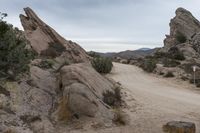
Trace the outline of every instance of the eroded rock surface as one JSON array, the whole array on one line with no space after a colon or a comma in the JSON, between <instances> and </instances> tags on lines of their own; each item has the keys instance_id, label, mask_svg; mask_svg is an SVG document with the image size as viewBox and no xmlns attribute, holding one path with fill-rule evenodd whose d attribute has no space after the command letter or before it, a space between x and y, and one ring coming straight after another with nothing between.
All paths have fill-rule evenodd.
<instances>
[{"instance_id":1,"label":"eroded rock surface","mask_svg":"<svg viewBox=\"0 0 200 133\"><path fill-rule=\"evenodd\" d=\"M66 106L68 107L71 114L71 115L75 115L77 117L85 116L103 118L112 120L112 114L109 110L110 108L103 102L103 98L102 94L108 90L112 92L114 87L112 83L103 77L98 73L94 70L90 64L84 64L86 63L82 64L76 64L68 66L63 67L60 72L60 79L59 86L62 86L59 91L61 92L64 98L64 100L68 100L64 103L68 104Z\"/></svg>"},{"instance_id":2,"label":"eroded rock surface","mask_svg":"<svg viewBox=\"0 0 200 133\"><path fill-rule=\"evenodd\" d=\"M191 40L195 34L199 32L200 30L200 22L187 10L183 8L178 8L176 11L176 15L172 20L171 18L170 27L170 34L168 35L166 35L166 40L165 38L164 43L165 47L164 45L165 50L167 50L171 47L181 43L177 38L178 36L182 36L187 40Z\"/></svg>"},{"instance_id":3,"label":"eroded rock surface","mask_svg":"<svg viewBox=\"0 0 200 133\"><path fill-rule=\"evenodd\" d=\"M74 42L66 40L62 37L53 29L42 21L34 12L32 9L28 8L24 8L24 10L26 14L26 16L25 16L21 14L20 17L21 22L24 29L26 38L30 41L32 48L39 54L44 56L55 57L59 56L61 55L65 57L69 60L71 60L75 62L83 62L88 60L88 57L84 49L82 49L79 45Z\"/></svg>"}]
</instances>

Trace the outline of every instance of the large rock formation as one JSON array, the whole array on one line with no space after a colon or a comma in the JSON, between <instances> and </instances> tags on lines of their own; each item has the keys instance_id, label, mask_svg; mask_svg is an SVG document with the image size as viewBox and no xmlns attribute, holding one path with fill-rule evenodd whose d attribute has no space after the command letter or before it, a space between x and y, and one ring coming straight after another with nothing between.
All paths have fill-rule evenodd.
<instances>
[{"instance_id":1,"label":"large rock formation","mask_svg":"<svg viewBox=\"0 0 200 133\"><path fill-rule=\"evenodd\" d=\"M200 32L200 23L190 12L183 8L178 8L176 11L176 15L172 20L171 18L170 27L170 35L166 35L166 40L165 38L164 43L165 47L164 45L165 50L167 50L171 47L181 43L183 43L184 42L180 42L179 38L188 41L186 40L191 40L196 33Z\"/></svg>"},{"instance_id":2,"label":"large rock formation","mask_svg":"<svg viewBox=\"0 0 200 133\"><path fill-rule=\"evenodd\" d=\"M60 88L58 88L63 97L62 98L66 100L66 105L63 107L67 106L70 111L70 115L74 116L79 117L83 115L93 117L97 116L100 119L104 117L104 119L112 119L112 114L109 110L109 108L103 101L103 96L102 94L108 90L112 91L113 85L113 84L99 74L92 68L90 64L73 64L75 65L66 66L61 69L60 73L59 84ZM63 105L59 108L58 113L60 113L60 108L62 111ZM58 114L62 116L64 114Z\"/></svg>"},{"instance_id":3,"label":"large rock formation","mask_svg":"<svg viewBox=\"0 0 200 133\"><path fill-rule=\"evenodd\" d=\"M20 17L21 22L23 27L25 31L25 35L28 40L29 40L32 47L37 53L44 56L55 57L60 56L60 55L64 56L69 60L71 60L75 62L80 62L87 61L88 56L87 55L85 51L77 44L71 41L66 40L62 37L53 29L42 21L34 12L33 10L28 7L29 8L24 8L24 10L27 16L25 16L21 14Z\"/></svg>"},{"instance_id":4,"label":"large rock formation","mask_svg":"<svg viewBox=\"0 0 200 133\"><path fill-rule=\"evenodd\" d=\"M68 41L63 38L54 30L47 25L41 20L37 16L30 8L24 8L27 16L21 15L20 16L25 32L26 38L29 40L32 47L40 56L30 64L30 73L17 81L12 82L8 81L0 82L0 132L31 133L56 133L58 128L66 127L67 126L59 123L75 119L88 118L93 118L95 123L107 124L111 125L114 115L109 106L103 102L103 93L107 91L113 92L114 84L94 70L89 62L88 56L84 50L74 42ZM62 60L64 61L69 60L71 64L60 62ZM85 63L78 63L83 62Z\"/></svg>"},{"instance_id":5,"label":"large rock formation","mask_svg":"<svg viewBox=\"0 0 200 133\"><path fill-rule=\"evenodd\" d=\"M174 75L178 78L180 78L184 80L190 80L191 84L193 81L193 66L200 66L200 59L199 61L200 55L200 23L190 12L183 8L178 8L176 11L176 15L172 20L171 18L170 27L170 34L166 36L165 40L164 41L164 47L163 47L156 53L155 54L155 58L157 59L158 63L157 67L154 72L158 72L160 74L165 74L169 72L173 72ZM198 68L196 71L197 74L196 81L198 88L200 85L200 79L198 75L199 75L200 71Z\"/></svg>"}]
</instances>

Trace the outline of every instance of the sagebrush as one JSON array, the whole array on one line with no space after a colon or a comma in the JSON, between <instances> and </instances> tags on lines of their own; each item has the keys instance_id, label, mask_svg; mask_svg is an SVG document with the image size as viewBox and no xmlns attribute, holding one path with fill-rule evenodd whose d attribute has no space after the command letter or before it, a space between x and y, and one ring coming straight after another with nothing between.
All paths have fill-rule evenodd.
<instances>
[{"instance_id":1,"label":"sagebrush","mask_svg":"<svg viewBox=\"0 0 200 133\"><path fill-rule=\"evenodd\" d=\"M113 66L112 61L111 59L103 57L96 57L98 58L93 58L93 61L92 59L91 63L93 67L97 72L107 74L105 73L110 73L112 69Z\"/></svg>"}]
</instances>

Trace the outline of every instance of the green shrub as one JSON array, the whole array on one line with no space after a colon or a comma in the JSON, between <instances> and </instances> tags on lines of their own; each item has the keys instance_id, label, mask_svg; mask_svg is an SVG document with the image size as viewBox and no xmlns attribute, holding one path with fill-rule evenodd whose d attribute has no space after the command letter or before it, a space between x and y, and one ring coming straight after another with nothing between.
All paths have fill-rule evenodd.
<instances>
[{"instance_id":1,"label":"green shrub","mask_svg":"<svg viewBox=\"0 0 200 133\"><path fill-rule=\"evenodd\" d=\"M88 52L88 55L95 58L99 58L101 56L99 54L93 51L89 51L91 52Z\"/></svg>"},{"instance_id":2,"label":"green shrub","mask_svg":"<svg viewBox=\"0 0 200 133\"><path fill-rule=\"evenodd\" d=\"M141 65L140 67L145 71L149 72L153 72L156 67L156 63L157 63L155 60L155 59L148 58L150 59L145 59Z\"/></svg>"},{"instance_id":3,"label":"green shrub","mask_svg":"<svg viewBox=\"0 0 200 133\"><path fill-rule=\"evenodd\" d=\"M175 67L181 64L181 63L175 60L169 59L168 58L164 58L163 63L164 67Z\"/></svg>"},{"instance_id":4,"label":"green shrub","mask_svg":"<svg viewBox=\"0 0 200 133\"><path fill-rule=\"evenodd\" d=\"M69 65L70 65L70 62L67 60L65 60L56 70L55 72L59 72L64 66Z\"/></svg>"},{"instance_id":5,"label":"green shrub","mask_svg":"<svg viewBox=\"0 0 200 133\"><path fill-rule=\"evenodd\" d=\"M164 75L164 73L163 72L159 72L159 75Z\"/></svg>"},{"instance_id":6,"label":"green shrub","mask_svg":"<svg viewBox=\"0 0 200 133\"><path fill-rule=\"evenodd\" d=\"M159 58L168 57L168 54L163 52L157 52L154 54L154 58Z\"/></svg>"},{"instance_id":7,"label":"green shrub","mask_svg":"<svg viewBox=\"0 0 200 133\"><path fill-rule=\"evenodd\" d=\"M200 67L200 64L195 62L191 62L193 63L189 63L183 64L179 67L182 68L186 73L190 74L193 74L193 66L197 66Z\"/></svg>"},{"instance_id":8,"label":"green shrub","mask_svg":"<svg viewBox=\"0 0 200 133\"><path fill-rule=\"evenodd\" d=\"M169 49L168 53L168 57L172 59L179 60L185 60L185 58L182 52L180 52L180 51L177 47L173 47Z\"/></svg>"},{"instance_id":9,"label":"green shrub","mask_svg":"<svg viewBox=\"0 0 200 133\"><path fill-rule=\"evenodd\" d=\"M187 40L186 36L179 32L176 34L176 40L180 43L185 43Z\"/></svg>"},{"instance_id":10,"label":"green shrub","mask_svg":"<svg viewBox=\"0 0 200 133\"><path fill-rule=\"evenodd\" d=\"M185 60L185 58L182 52L176 47L171 47L168 52L164 53L166 52L156 52L153 57L153 58L158 59L167 58L177 60Z\"/></svg>"},{"instance_id":11,"label":"green shrub","mask_svg":"<svg viewBox=\"0 0 200 133\"><path fill-rule=\"evenodd\" d=\"M49 60L42 60L38 66L39 67L45 69L49 69L53 67L54 63L53 61Z\"/></svg>"},{"instance_id":12,"label":"green shrub","mask_svg":"<svg viewBox=\"0 0 200 133\"><path fill-rule=\"evenodd\" d=\"M121 89L118 87L117 86L114 90L114 92L110 91L107 91L103 93L103 99L104 103L108 104L110 106L115 107L119 107L120 106L122 101L121 94Z\"/></svg>"},{"instance_id":13,"label":"green shrub","mask_svg":"<svg viewBox=\"0 0 200 133\"><path fill-rule=\"evenodd\" d=\"M97 57L99 58L94 58L91 62L92 65L95 70L100 73L106 73L104 74L109 73L110 73L112 69L113 65L111 59L103 57Z\"/></svg>"},{"instance_id":14,"label":"green shrub","mask_svg":"<svg viewBox=\"0 0 200 133\"><path fill-rule=\"evenodd\" d=\"M25 72L29 70L29 66L27 65L31 62L29 61L34 58L34 52L26 48L27 44L27 42L21 31L16 28L12 28L14 27L1 19L0 22L0 78L9 79L15 80L18 75Z\"/></svg>"},{"instance_id":15,"label":"green shrub","mask_svg":"<svg viewBox=\"0 0 200 133\"><path fill-rule=\"evenodd\" d=\"M174 77L174 74L171 72L166 72L168 73L163 76L167 78Z\"/></svg>"}]
</instances>

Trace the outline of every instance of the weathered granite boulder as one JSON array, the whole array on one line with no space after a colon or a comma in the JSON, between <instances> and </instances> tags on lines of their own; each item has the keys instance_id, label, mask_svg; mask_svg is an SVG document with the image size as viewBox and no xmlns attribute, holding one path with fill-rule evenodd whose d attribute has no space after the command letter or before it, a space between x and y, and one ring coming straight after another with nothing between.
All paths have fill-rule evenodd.
<instances>
[{"instance_id":1,"label":"weathered granite boulder","mask_svg":"<svg viewBox=\"0 0 200 133\"><path fill-rule=\"evenodd\" d=\"M80 63L82 64L76 64L63 67L60 72L60 82L58 83L60 87L58 91L58 92L62 93L61 98L61 100L66 100L61 102L58 112L58 117L64 115L59 110L62 110L63 107L67 107L69 115L65 118L67 119L71 119L69 117L73 116L78 117L78 118L83 116L94 117L112 120L113 116L111 112L109 107L103 102L103 92L109 91L113 91L114 85L109 81L103 77L98 73L94 70L90 64L84 64ZM66 104L63 106L63 102Z\"/></svg>"},{"instance_id":2,"label":"weathered granite boulder","mask_svg":"<svg viewBox=\"0 0 200 133\"><path fill-rule=\"evenodd\" d=\"M163 131L166 133L194 133L196 132L196 128L194 123L188 122L174 121L170 121L172 122L169 122L165 125L163 127Z\"/></svg>"}]
</instances>

